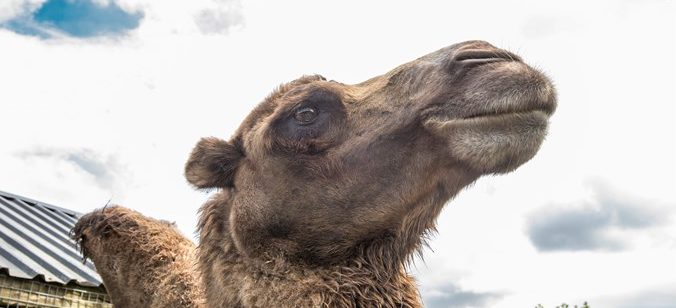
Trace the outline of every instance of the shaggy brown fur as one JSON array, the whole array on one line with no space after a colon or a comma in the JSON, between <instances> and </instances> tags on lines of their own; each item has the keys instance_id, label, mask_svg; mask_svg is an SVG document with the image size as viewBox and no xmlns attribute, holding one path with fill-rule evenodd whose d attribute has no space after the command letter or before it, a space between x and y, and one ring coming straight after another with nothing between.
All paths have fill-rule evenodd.
<instances>
[{"instance_id":1,"label":"shaggy brown fur","mask_svg":"<svg viewBox=\"0 0 676 308\"><path fill-rule=\"evenodd\" d=\"M281 86L252 111L229 142L207 137L198 143L186 165L185 176L196 188L219 188L218 193L202 207L200 215L198 261L209 307L421 307L414 281L405 271L409 260L424 242L444 204L462 189L484 174L505 173L517 168L535 155L546 133L548 119L556 107L555 89L545 76L522 62L518 56L481 41L471 41L450 46L398 67L388 73L353 86L326 80L320 76L306 76Z\"/></svg>"},{"instance_id":2,"label":"shaggy brown fur","mask_svg":"<svg viewBox=\"0 0 676 308\"><path fill-rule=\"evenodd\" d=\"M173 224L145 217L137 212L121 207L114 206L92 212L82 217L77 223L72 231L72 236L78 243L85 258L91 258L102 278L115 307L204 307L204 294L194 266L195 256L195 247L193 243L180 234Z\"/></svg>"},{"instance_id":3,"label":"shaggy brown fur","mask_svg":"<svg viewBox=\"0 0 676 308\"><path fill-rule=\"evenodd\" d=\"M420 307L420 300L414 280L405 271L403 260L394 261L403 257L395 255L383 248L393 244L386 242L394 240L383 238L380 247L364 245L356 256L343 263L325 266L316 266L291 262L280 255L264 261L249 259L240 255L228 232L228 209L222 206L230 203L232 195L224 192L216 196L203 206L199 228L201 232L199 259L210 307Z\"/></svg>"}]
</instances>

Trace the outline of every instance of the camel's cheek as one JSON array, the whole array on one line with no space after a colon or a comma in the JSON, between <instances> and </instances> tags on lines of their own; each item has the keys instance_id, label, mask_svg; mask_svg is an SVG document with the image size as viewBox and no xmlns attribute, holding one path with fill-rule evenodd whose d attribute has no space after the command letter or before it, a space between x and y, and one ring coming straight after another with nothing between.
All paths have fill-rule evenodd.
<instances>
[{"instance_id":1,"label":"camel's cheek","mask_svg":"<svg viewBox=\"0 0 676 308\"><path fill-rule=\"evenodd\" d=\"M264 209L260 209L256 207L257 203L250 201L256 197L249 194L240 194L235 197L233 202L229 218L230 233L237 249L240 253L247 257L251 257L261 250L262 240L261 233L254 230L261 230L262 224L264 217Z\"/></svg>"}]
</instances>

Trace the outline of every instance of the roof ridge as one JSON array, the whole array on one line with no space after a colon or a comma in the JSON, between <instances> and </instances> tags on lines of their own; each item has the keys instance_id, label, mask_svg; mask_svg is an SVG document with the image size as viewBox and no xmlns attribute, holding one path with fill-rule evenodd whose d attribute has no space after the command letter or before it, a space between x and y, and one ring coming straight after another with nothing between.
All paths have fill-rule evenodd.
<instances>
[{"instance_id":1,"label":"roof ridge","mask_svg":"<svg viewBox=\"0 0 676 308\"><path fill-rule=\"evenodd\" d=\"M25 202L27 201L31 203L35 203L50 209L58 211L75 216L75 218L80 218L84 214L71 210L67 209L48 203L40 201L30 198L15 194L7 192L0 190L0 195L11 198L15 199L19 199Z\"/></svg>"}]
</instances>

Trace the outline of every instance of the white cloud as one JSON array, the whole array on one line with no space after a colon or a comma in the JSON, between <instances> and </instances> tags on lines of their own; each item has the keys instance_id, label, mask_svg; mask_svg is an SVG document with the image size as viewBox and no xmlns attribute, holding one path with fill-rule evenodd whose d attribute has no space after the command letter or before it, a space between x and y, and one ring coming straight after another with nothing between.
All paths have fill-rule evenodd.
<instances>
[{"instance_id":1,"label":"white cloud","mask_svg":"<svg viewBox=\"0 0 676 308\"><path fill-rule=\"evenodd\" d=\"M46 0L3 0L0 4L0 23L5 21L28 13L36 9L43 4Z\"/></svg>"},{"instance_id":2,"label":"white cloud","mask_svg":"<svg viewBox=\"0 0 676 308\"><path fill-rule=\"evenodd\" d=\"M68 163L73 167L75 167L77 172L90 178L93 183L97 184L100 188L112 191L117 190L115 186L122 184L129 179L128 171L118 160L115 156L104 156L90 149L73 149L53 148L35 147L37 148L27 149L16 153L15 156L23 160L28 164L33 164L41 160L46 160L54 164Z\"/></svg>"},{"instance_id":3,"label":"white cloud","mask_svg":"<svg viewBox=\"0 0 676 308\"><path fill-rule=\"evenodd\" d=\"M145 41L151 36L161 36L181 34L196 34L196 32L216 34L226 34L234 28L241 28L243 24L242 5L239 0L197 0L185 2L172 2L168 3L148 0L83 0L92 2L106 12L112 17L105 20L110 24L102 23L95 23L91 20L86 20L88 30L78 31L84 33L89 33L100 27L102 33L94 35L80 35L90 41L96 37L97 41L108 40L120 41L119 34L131 32L136 38L140 37ZM30 33L43 38L58 39L62 41L72 41L71 36L78 37L77 33L68 35L56 28L54 23L39 23L35 21L31 14L39 9L48 0L8 0L0 4L0 26L23 34ZM119 15L119 9L123 10L128 16ZM4 25L3 22L13 22ZM118 29L114 27L121 27L125 29Z\"/></svg>"},{"instance_id":4,"label":"white cloud","mask_svg":"<svg viewBox=\"0 0 676 308\"><path fill-rule=\"evenodd\" d=\"M531 214L527 220L527 233L530 240L539 251L572 251L595 250L614 251L630 249L632 240L637 236L647 235L649 241L655 235L645 232L663 226L670 222L673 204L661 205L647 199L640 199L609 187L604 182L592 181L590 186L593 196L592 202L583 202L579 204L553 205L546 206Z\"/></svg>"},{"instance_id":5,"label":"white cloud","mask_svg":"<svg viewBox=\"0 0 676 308\"><path fill-rule=\"evenodd\" d=\"M480 292L463 290L456 285L448 282L447 283L432 290L428 290L423 294L425 307L434 308L460 308L483 307L489 306L491 305L504 296L505 295L495 292Z\"/></svg>"},{"instance_id":6,"label":"white cloud","mask_svg":"<svg viewBox=\"0 0 676 308\"><path fill-rule=\"evenodd\" d=\"M202 9L195 17L195 21L200 30L204 33L209 34L223 34L228 33L230 29L243 24L243 17L241 11L241 3L237 0L214 0L209 8Z\"/></svg>"}]
</instances>

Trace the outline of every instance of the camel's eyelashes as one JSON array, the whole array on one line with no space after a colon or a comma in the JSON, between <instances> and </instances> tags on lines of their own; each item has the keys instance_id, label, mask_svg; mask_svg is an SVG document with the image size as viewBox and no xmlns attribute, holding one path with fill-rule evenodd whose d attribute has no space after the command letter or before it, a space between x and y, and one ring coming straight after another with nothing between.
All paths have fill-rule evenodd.
<instances>
[{"instance_id":1,"label":"camel's eyelashes","mask_svg":"<svg viewBox=\"0 0 676 308\"><path fill-rule=\"evenodd\" d=\"M294 115L294 119L301 125L307 125L313 123L317 118L319 114L319 110L317 108L311 107L302 107L295 111Z\"/></svg>"}]
</instances>

